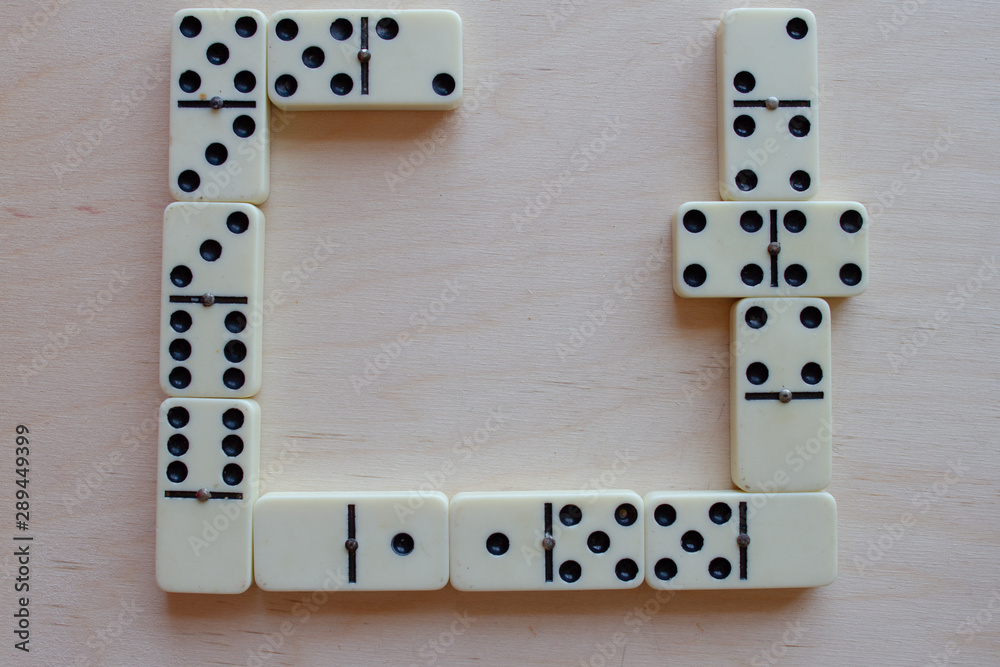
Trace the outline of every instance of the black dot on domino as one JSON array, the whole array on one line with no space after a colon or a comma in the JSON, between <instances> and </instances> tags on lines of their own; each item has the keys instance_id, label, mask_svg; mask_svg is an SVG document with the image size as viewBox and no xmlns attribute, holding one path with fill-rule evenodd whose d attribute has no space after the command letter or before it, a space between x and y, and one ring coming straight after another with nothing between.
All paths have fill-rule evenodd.
<instances>
[{"instance_id":1,"label":"black dot on domino","mask_svg":"<svg viewBox=\"0 0 1000 667\"><path fill-rule=\"evenodd\" d=\"M446 96L450 95L455 91L456 85L456 81L450 74L444 73L439 73L432 79L432 87L435 93L441 96Z\"/></svg>"},{"instance_id":2,"label":"black dot on domino","mask_svg":"<svg viewBox=\"0 0 1000 667\"><path fill-rule=\"evenodd\" d=\"M283 74L276 79L274 86L276 94L282 97L291 97L297 90L297 81L294 76L287 74Z\"/></svg>"},{"instance_id":3,"label":"black dot on domino","mask_svg":"<svg viewBox=\"0 0 1000 667\"><path fill-rule=\"evenodd\" d=\"M675 577L678 571L677 566L673 559L667 558L659 559L654 566L654 573L657 578L664 581L668 581Z\"/></svg>"},{"instance_id":4,"label":"black dot on domino","mask_svg":"<svg viewBox=\"0 0 1000 667\"><path fill-rule=\"evenodd\" d=\"M302 62L307 68L314 69L321 67L325 61L325 53L319 46L310 46L303 51L302 56Z\"/></svg>"},{"instance_id":5,"label":"black dot on domino","mask_svg":"<svg viewBox=\"0 0 1000 667\"><path fill-rule=\"evenodd\" d=\"M604 531L595 531L588 536L587 545L590 551L594 553L605 553L610 547L610 537Z\"/></svg>"},{"instance_id":6,"label":"black dot on domino","mask_svg":"<svg viewBox=\"0 0 1000 667\"><path fill-rule=\"evenodd\" d=\"M559 513L559 518L562 523L567 526L572 526L578 524L582 519L582 510L577 506L572 504L568 504L561 509Z\"/></svg>"},{"instance_id":7,"label":"black dot on domino","mask_svg":"<svg viewBox=\"0 0 1000 667\"><path fill-rule=\"evenodd\" d=\"M249 217L242 211L236 211L227 216L227 227L229 231L235 234L241 234L247 231L249 227Z\"/></svg>"},{"instance_id":8,"label":"black dot on domino","mask_svg":"<svg viewBox=\"0 0 1000 667\"><path fill-rule=\"evenodd\" d=\"M376 34L381 38L385 40L392 40L399 34L399 25L394 19L388 18L382 18L376 25Z\"/></svg>"},{"instance_id":9,"label":"black dot on domino","mask_svg":"<svg viewBox=\"0 0 1000 667\"><path fill-rule=\"evenodd\" d=\"M223 467L222 478L224 483L230 486L236 486L242 482L244 475L242 468L238 464L230 463Z\"/></svg>"},{"instance_id":10,"label":"black dot on domino","mask_svg":"<svg viewBox=\"0 0 1000 667\"><path fill-rule=\"evenodd\" d=\"M299 29L297 24L294 20L287 18L278 21L275 27L275 34L281 41L291 41L297 36Z\"/></svg>"},{"instance_id":11,"label":"black dot on domino","mask_svg":"<svg viewBox=\"0 0 1000 667\"><path fill-rule=\"evenodd\" d=\"M197 18L193 16L185 16L181 22L179 28L182 35L188 38L196 37L201 32L202 26L201 21Z\"/></svg>"},{"instance_id":12,"label":"black dot on domino","mask_svg":"<svg viewBox=\"0 0 1000 667\"><path fill-rule=\"evenodd\" d=\"M193 279L193 275L190 269L184 265L178 265L171 270L170 277L171 283L177 287L185 287L189 285Z\"/></svg>"},{"instance_id":13,"label":"black dot on domino","mask_svg":"<svg viewBox=\"0 0 1000 667\"><path fill-rule=\"evenodd\" d=\"M235 27L236 33L243 38L248 38L256 34L258 27L256 19L250 16L244 16L236 20Z\"/></svg>"},{"instance_id":14,"label":"black dot on domino","mask_svg":"<svg viewBox=\"0 0 1000 667\"><path fill-rule=\"evenodd\" d=\"M804 382L811 385L817 384L822 380L823 374L821 367L816 362L809 362L802 367L801 376Z\"/></svg>"},{"instance_id":15,"label":"black dot on domino","mask_svg":"<svg viewBox=\"0 0 1000 667\"><path fill-rule=\"evenodd\" d=\"M343 96L349 94L353 88L353 79L347 74L342 72L335 75L331 78L330 85L331 91L338 96Z\"/></svg>"},{"instance_id":16,"label":"black dot on domino","mask_svg":"<svg viewBox=\"0 0 1000 667\"><path fill-rule=\"evenodd\" d=\"M247 350L245 345L243 342L236 340L228 341L224 348L224 354L227 360L232 363L240 363L246 358Z\"/></svg>"},{"instance_id":17,"label":"black dot on domino","mask_svg":"<svg viewBox=\"0 0 1000 667\"><path fill-rule=\"evenodd\" d=\"M797 17L788 21L786 28L787 35L796 40L801 40L808 34L808 25L804 19Z\"/></svg>"},{"instance_id":18,"label":"black dot on domino","mask_svg":"<svg viewBox=\"0 0 1000 667\"><path fill-rule=\"evenodd\" d=\"M800 314L800 321L804 327L811 329L819 327L823 320L822 312L817 308L813 306L808 306L803 308Z\"/></svg>"},{"instance_id":19,"label":"black dot on domino","mask_svg":"<svg viewBox=\"0 0 1000 667\"><path fill-rule=\"evenodd\" d=\"M200 255L205 261L212 262L216 261L221 257L222 251L222 247L220 243L212 239L210 239L203 242L199 248Z\"/></svg>"},{"instance_id":20,"label":"black dot on domino","mask_svg":"<svg viewBox=\"0 0 1000 667\"><path fill-rule=\"evenodd\" d=\"M758 182L758 178L755 172L748 169L744 169L737 173L735 179L735 183L738 189L742 191L751 191L757 187Z\"/></svg>"},{"instance_id":21,"label":"black dot on domino","mask_svg":"<svg viewBox=\"0 0 1000 667\"><path fill-rule=\"evenodd\" d=\"M230 430L237 430L243 426L245 417L242 411L236 408L231 408L224 413L222 417L222 422L225 427Z\"/></svg>"},{"instance_id":22,"label":"black dot on domino","mask_svg":"<svg viewBox=\"0 0 1000 667\"><path fill-rule=\"evenodd\" d=\"M186 339L176 339L170 342L168 350L171 358L178 362L187 360L190 356L191 352L191 345Z\"/></svg>"},{"instance_id":23,"label":"black dot on domino","mask_svg":"<svg viewBox=\"0 0 1000 667\"><path fill-rule=\"evenodd\" d=\"M498 556L504 555L509 549L509 539L504 533L493 533L486 539L486 549L491 555Z\"/></svg>"},{"instance_id":24,"label":"black dot on domino","mask_svg":"<svg viewBox=\"0 0 1000 667\"><path fill-rule=\"evenodd\" d=\"M617 577L622 581L633 581L638 574L639 569L634 560L626 558L621 560L616 564L615 571Z\"/></svg>"},{"instance_id":25,"label":"black dot on domino","mask_svg":"<svg viewBox=\"0 0 1000 667\"><path fill-rule=\"evenodd\" d=\"M691 287L698 287L704 284L707 278L707 274L705 268L698 264L692 264L685 267L683 274L683 278L686 284Z\"/></svg>"},{"instance_id":26,"label":"black dot on domino","mask_svg":"<svg viewBox=\"0 0 1000 667\"><path fill-rule=\"evenodd\" d=\"M188 474L187 466L182 461L172 461L167 467L166 474L169 481L173 483L179 483L184 481Z\"/></svg>"},{"instance_id":27,"label":"black dot on domino","mask_svg":"<svg viewBox=\"0 0 1000 667\"><path fill-rule=\"evenodd\" d=\"M842 266L839 273L841 281L846 285L851 286L856 286L862 281L862 270L857 264L849 263Z\"/></svg>"},{"instance_id":28,"label":"black dot on domino","mask_svg":"<svg viewBox=\"0 0 1000 667\"><path fill-rule=\"evenodd\" d=\"M167 413L167 420L171 427L177 429L185 427L189 422L190 416L188 411L184 407L176 406L169 409Z\"/></svg>"},{"instance_id":29,"label":"black dot on domino","mask_svg":"<svg viewBox=\"0 0 1000 667\"><path fill-rule=\"evenodd\" d=\"M330 24L330 33L333 38L339 41L343 41L349 39L353 33L353 24L347 18L339 18Z\"/></svg>"},{"instance_id":30,"label":"black dot on domino","mask_svg":"<svg viewBox=\"0 0 1000 667\"><path fill-rule=\"evenodd\" d=\"M741 216L740 221L740 225L743 230L749 233L755 233L761 229L763 225L763 218L760 213L754 210L747 210Z\"/></svg>"},{"instance_id":31,"label":"black dot on domino","mask_svg":"<svg viewBox=\"0 0 1000 667\"><path fill-rule=\"evenodd\" d=\"M699 233L703 231L707 224L707 219L704 213L701 210L693 209L686 212L682 219L682 223L685 229L692 233Z\"/></svg>"},{"instance_id":32,"label":"black dot on domino","mask_svg":"<svg viewBox=\"0 0 1000 667\"><path fill-rule=\"evenodd\" d=\"M415 545L414 539L408 533L399 533L394 536L391 541L391 545L393 552L399 555L404 556L408 555L413 552Z\"/></svg>"},{"instance_id":33,"label":"black dot on domino","mask_svg":"<svg viewBox=\"0 0 1000 667\"><path fill-rule=\"evenodd\" d=\"M242 331L246 328L247 322L246 316L242 313L238 311L234 311L227 315L224 321L225 326L227 330L233 333L238 333Z\"/></svg>"},{"instance_id":34,"label":"black dot on domino","mask_svg":"<svg viewBox=\"0 0 1000 667\"><path fill-rule=\"evenodd\" d=\"M760 385L767 381L769 375L769 371L766 365L761 362L753 362L747 367L746 376L750 383L756 385Z\"/></svg>"},{"instance_id":35,"label":"black dot on domino","mask_svg":"<svg viewBox=\"0 0 1000 667\"><path fill-rule=\"evenodd\" d=\"M784 276L786 282L789 286L796 287L802 286L807 281L807 271L801 264L792 264L785 269Z\"/></svg>"},{"instance_id":36,"label":"black dot on domino","mask_svg":"<svg viewBox=\"0 0 1000 667\"><path fill-rule=\"evenodd\" d=\"M189 93L194 93L201 87L201 77L196 71L188 70L181 74L178 80L178 84L182 91Z\"/></svg>"},{"instance_id":37,"label":"black dot on domino","mask_svg":"<svg viewBox=\"0 0 1000 667\"><path fill-rule=\"evenodd\" d=\"M234 75L234 88L241 93L250 93L256 88L256 78L254 74L246 69Z\"/></svg>"},{"instance_id":38,"label":"black dot on domino","mask_svg":"<svg viewBox=\"0 0 1000 667\"><path fill-rule=\"evenodd\" d=\"M245 374L240 370L236 368L228 368L223 374L223 382L226 387L232 390L239 390L245 383Z\"/></svg>"},{"instance_id":39,"label":"black dot on domino","mask_svg":"<svg viewBox=\"0 0 1000 667\"><path fill-rule=\"evenodd\" d=\"M183 434L174 434L167 440L167 447L168 451L172 456L179 457L184 455L189 450L189 441Z\"/></svg>"},{"instance_id":40,"label":"black dot on domino","mask_svg":"<svg viewBox=\"0 0 1000 667\"><path fill-rule=\"evenodd\" d=\"M791 233L799 233L805 229L807 222L805 214L798 210L791 210L784 215L783 220L784 227Z\"/></svg>"},{"instance_id":41,"label":"black dot on domino","mask_svg":"<svg viewBox=\"0 0 1000 667\"><path fill-rule=\"evenodd\" d=\"M718 557L713 559L709 564L708 569L709 574L714 578L719 580L727 578L731 572L732 568L730 563L726 558Z\"/></svg>"},{"instance_id":42,"label":"black dot on domino","mask_svg":"<svg viewBox=\"0 0 1000 667\"><path fill-rule=\"evenodd\" d=\"M802 192L808 189L811 184L811 178L807 172L798 169L797 171L793 172L789 180L791 187L798 192Z\"/></svg>"},{"instance_id":43,"label":"black dot on domino","mask_svg":"<svg viewBox=\"0 0 1000 667\"><path fill-rule=\"evenodd\" d=\"M235 457L240 455L244 448L244 443L241 437L234 434L229 434L221 442L223 452L229 457Z\"/></svg>"},{"instance_id":44,"label":"black dot on domino","mask_svg":"<svg viewBox=\"0 0 1000 667\"><path fill-rule=\"evenodd\" d=\"M241 138L247 138L253 135L255 131L256 125L255 121L249 116L245 115L241 115L235 119L232 126L234 134Z\"/></svg>"},{"instance_id":45,"label":"black dot on domino","mask_svg":"<svg viewBox=\"0 0 1000 667\"><path fill-rule=\"evenodd\" d=\"M206 52L206 57L209 62L214 65L223 65L229 60L229 48L224 44L217 42L209 46Z\"/></svg>"},{"instance_id":46,"label":"black dot on domino","mask_svg":"<svg viewBox=\"0 0 1000 667\"><path fill-rule=\"evenodd\" d=\"M192 316L186 311L174 311L170 317L170 325L173 330L179 333L183 333L189 330L192 324Z\"/></svg>"},{"instance_id":47,"label":"black dot on domino","mask_svg":"<svg viewBox=\"0 0 1000 667\"><path fill-rule=\"evenodd\" d=\"M579 580L582 574L582 567L575 561L570 560L561 564L559 568L559 575L562 580L568 583L574 583Z\"/></svg>"},{"instance_id":48,"label":"black dot on domino","mask_svg":"<svg viewBox=\"0 0 1000 667\"><path fill-rule=\"evenodd\" d=\"M753 264L746 264L741 270L740 276L743 283L749 286L754 286L758 285L763 281L764 273L763 269L759 265Z\"/></svg>"},{"instance_id":49,"label":"black dot on domino","mask_svg":"<svg viewBox=\"0 0 1000 667\"><path fill-rule=\"evenodd\" d=\"M228 158L228 150L223 144L215 142L209 145L206 149L205 154L205 158L208 163L214 166L218 166L224 164Z\"/></svg>"},{"instance_id":50,"label":"black dot on domino","mask_svg":"<svg viewBox=\"0 0 1000 667\"><path fill-rule=\"evenodd\" d=\"M624 503L617 508L615 512L615 518L618 524L624 526L630 526L634 524L638 517L638 512L635 506L628 503Z\"/></svg>"},{"instance_id":51,"label":"black dot on domino","mask_svg":"<svg viewBox=\"0 0 1000 667\"><path fill-rule=\"evenodd\" d=\"M737 117L734 122L733 127L735 133L741 137L747 137L752 135L755 130L755 122L751 116L743 114Z\"/></svg>"},{"instance_id":52,"label":"black dot on domino","mask_svg":"<svg viewBox=\"0 0 1000 667\"><path fill-rule=\"evenodd\" d=\"M844 212L840 218L840 226L846 233L853 234L859 232L863 225L863 219L862 215L858 210L851 209Z\"/></svg>"},{"instance_id":53,"label":"black dot on domino","mask_svg":"<svg viewBox=\"0 0 1000 667\"><path fill-rule=\"evenodd\" d=\"M654 518L657 524L664 527L670 526L675 522L677 517L675 508L671 505L667 504L660 504L654 511Z\"/></svg>"},{"instance_id":54,"label":"black dot on domino","mask_svg":"<svg viewBox=\"0 0 1000 667\"><path fill-rule=\"evenodd\" d=\"M684 551L691 553L699 551L703 548L704 540L702 536L699 532L692 530L685 532L681 538L681 546Z\"/></svg>"},{"instance_id":55,"label":"black dot on domino","mask_svg":"<svg viewBox=\"0 0 1000 667\"><path fill-rule=\"evenodd\" d=\"M709 517L711 521L717 525L722 525L728 522L732 516L732 510L729 505L723 502L719 502L712 505L709 510Z\"/></svg>"},{"instance_id":56,"label":"black dot on domino","mask_svg":"<svg viewBox=\"0 0 1000 667\"><path fill-rule=\"evenodd\" d=\"M197 172L190 170L185 170L179 174L177 182L180 190L189 193L197 190L200 185L200 177Z\"/></svg>"},{"instance_id":57,"label":"black dot on domino","mask_svg":"<svg viewBox=\"0 0 1000 667\"><path fill-rule=\"evenodd\" d=\"M191 373L187 368L181 367L174 367L168 375L168 381L171 386L176 389L183 389L188 387L191 382Z\"/></svg>"},{"instance_id":58,"label":"black dot on domino","mask_svg":"<svg viewBox=\"0 0 1000 667\"><path fill-rule=\"evenodd\" d=\"M733 82L734 88L741 93L749 93L754 89L756 84L755 78L749 71L741 71L735 75Z\"/></svg>"},{"instance_id":59,"label":"black dot on domino","mask_svg":"<svg viewBox=\"0 0 1000 667\"><path fill-rule=\"evenodd\" d=\"M801 138L807 136L811 128L811 124L809 120L803 116L799 115L795 115L788 123L788 130L794 137Z\"/></svg>"},{"instance_id":60,"label":"black dot on domino","mask_svg":"<svg viewBox=\"0 0 1000 667\"><path fill-rule=\"evenodd\" d=\"M747 325L748 326L753 329L759 329L765 326L768 318L767 313L761 306L753 306L746 311L744 318Z\"/></svg>"}]
</instances>

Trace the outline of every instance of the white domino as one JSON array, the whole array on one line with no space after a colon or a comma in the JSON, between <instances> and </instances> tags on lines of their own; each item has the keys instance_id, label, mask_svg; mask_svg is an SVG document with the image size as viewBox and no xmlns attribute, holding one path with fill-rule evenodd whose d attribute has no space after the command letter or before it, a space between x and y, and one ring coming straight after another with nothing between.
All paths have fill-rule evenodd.
<instances>
[{"instance_id":1,"label":"white domino","mask_svg":"<svg viewBox=\"0 0 1000 667\"><path fill-rule=\"evenodd\" d=\"M674 290L681 297L846 297L862 293L868 286L868 214L861 204L853 202L772 202L689 202L679 208L673 230Z\"/></svg>"},{"instance_id":2,"label":"white domino","mask_svg":"<svg viewBox=\"0 0 1000 667\"><path fill-rule=\"evenodd\" d=\"M453 109L460 105L462 94L462 23L457 13L446 10L287 10L272 15L268 27L268 92L273 103L283 109Z\"/></svg>"},{"instance_id":3,"label":"white domino","mask_svg":"<svg viewBox=\"0 0 1000 667\"><path fill-rule=\"evenodd\" d=\"M643 579L642 499L632 491L553 491L534 492L459 493L452 499L450 523L451 555L451 583L457 589L467 591L625 589L638 587Z\"/></svg>"},{"instance_id":4,"label":"white domino","mask_svg":"<svg viewBox=\"0 0 1000 667\"><path fill-rule=\"evenodd\" d=\"M177 202L168 206L164 214L162 283L160 376L162 391L171 396L235 398L251 397L258 392L261 382L261 304L263 285L264 218L260 210L250 204L198 204Z\"/></svg>"},{"instance_id":5,"label":"white domino","mask_svg":"<svg viewBox=\"0 0 1000 667\"><path fill-rule=\"evenodd\" d=\"M833 582L837 572L836 523L836 502L828 493L748 494L735 491L675 491L650 493L644 498L646 521L646 582L655 589L674 589L800 588L823 586Z\"/></svg>"},{"instance_id":6,"label":"white domino","mask_svg":"<svg viewBox=\"0 0 1000 667\"><path fill-rule=\"evenodd\" d=\"M328 591L370 591L435 590L447 585L449 569L448 548L448 499L441 493L268 493L259 499L254 510L254 554L256 583L262 590L277 591L321 590Z\"/></svg>"},{"instance_id":7,"label":"white domino","mask_svg":"<svg viewBox=\"0 0 1000 667\"><path fill-rule=\"evenodd\" d=\"M252 400L169 398L161 404L158 443L156 537L156 577L159 587L167 592L190 593L242 593L252 584L252 509L257 496L260 419L259 405Z\"/></svg>"},{"instance_id":8,"label":"white domino","mask_svg":"<svg viewBox=\"0 0 1000 667\"><path fill-rule=\"evenodd\" d=\"M269 139L266 67L267 20L263 13L250 9L191 9L178 12L174 17L171 56L169 180L172 196L179 201L228 201L260 203L267 199L269 190Z\"/></svg>"},{"instance_id":9,"label":"white domino","mask_svg":"<svg viewBox=\"0 0 1000 667\"><path fill-rule=\"evenodd\" d=\"M818 189L818 84L816 27L814 14L804 9L753 9L729 10L720 24L717 40L720 194L726 200L800 200L812 198Z\"/></svg>"},{"instance_id":10,"label":"white domino","mask_svg":"<svg viewBox=\"0 0 1000 667\"><path fill-rule=\"evenodd\" d=\"M831 326L829 305L821 299L796 298L784 299L763 298L739 300L731 309L731 465L733 482L745 491L760 492L787 491L817 491L827 487L831 478L832 436Z\"/></svg>"}]
</instances>

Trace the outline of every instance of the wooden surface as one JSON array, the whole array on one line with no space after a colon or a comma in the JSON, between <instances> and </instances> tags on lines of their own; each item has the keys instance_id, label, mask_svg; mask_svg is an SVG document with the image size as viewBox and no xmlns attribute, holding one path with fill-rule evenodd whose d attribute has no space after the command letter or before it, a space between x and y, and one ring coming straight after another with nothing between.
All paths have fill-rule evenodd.
<instances>
[{"instance_id":1,"label":"wooden surface","mask_svg":"<svg viewBox=\"0 0 1000 667\"><path fill-rule=\"evenodd\" d=\"M833 301L836 439L832 491L839 503L840 576L822 590L656 594L650 589L570 594L340 594L309 608L309 595L171 596L158 591L153 578L159 291L162 210L170 202L166 181L169 26L176 2L7 2L0 9L1 260L2 535L13 543L15 425L31 429L31 654L14 651L13 549L0 549L0 656L40 664L640 665L645 664L995 664L1000 654L1000 461L998 457L998 142L997 13L989 2L811 2L820 30L822 199L857 199L871 211L871 288L857 299ZM638 490L729 488L728 300L679 300L670 289L669 223L684 201L717 198L714 29L728 2L521 1L449 3L464 18L466 99L460 113L299 112L274 133L268 217L264 359L262 490L502 490L611 486ZM265 2L261 10L322 7Z\"/></svg>"}]
</instances>

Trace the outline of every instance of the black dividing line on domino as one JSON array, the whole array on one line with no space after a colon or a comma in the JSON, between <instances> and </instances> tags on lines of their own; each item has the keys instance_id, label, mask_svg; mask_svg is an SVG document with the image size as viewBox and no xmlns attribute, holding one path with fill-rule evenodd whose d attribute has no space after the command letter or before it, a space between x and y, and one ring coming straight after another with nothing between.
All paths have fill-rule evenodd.
<instances>
[{"instance_id":1,"label":"black dividing line on domino","mask_svg":"<svg viewBox=\"0 0 1000 667\"><path fill-rule=\"evenodd\" d=\"M356 531L355 508L355 504L349 504L348 509L347 526L348 540L356 540ZM356 573L357 566L356 559L356 549L348 549L348 583L356 583Z\"/></svg>"},{"instance_id":2,"label":"black dividing line on domino","mask_svg":"<svg viewBox=\"0 0 1000 667\"><path fill-rule=\"evenodd\" d=\"M767 100L737 100L733 102L734 108L766 108L767 104ZM778 104L779 108L784 107L811 107L811 102L808 100L779 100Z\"/></svg>"},{"instance_id":3,"label":"black dividing line on domino","mask_svg":"<svg viewBox=\"0 0 1000 667\"><path fill-rule=\"evenodd\" d=\"M778 287L778 259L777 252L770 252L770 261L771 283L771 287ZM777 210L773 209L770 212L770 243L774 244L778 244L778 233Z\"/></svg>"},{"instance_id":4,"label":"black dividing line on domino","mask_svg":"<svg viewBox=\"0 0 1000 667\"><path fill-rule=\"evenodd\" d=\"M209 492L209 499L242 500L244 494L236 492ZM183 498L196 499L199 493L195 491L172 491L168 490L164 492L164 498Z\"/></svg>"},{"instance_id":5,"label":"black dividing line on domino","mask_svg":"<svg viewBox=\"0 0 1000 667\"><path fill-rule=\"evenodd\" d=\"M365 95L369 94L369 63L366 57L361 60L361 94ZM369 31L368 29L369 21L368 17L361 17L360 47L362 52L367 51L369 47Z\"/></svg>"},{"instance_id":6,"label":"black dividing line on domino","mask_svg":"<svg viewBox=\"0 0 1000 667\"><path fill-rule=\"evenodd\" d=\"M178 108L213 108L211 100L178 100ZM256 108L256 101L238 100L223 100L221 108Z\"/></svg>"},{"instance_id":7,"label":"black dividing line on domino","mask_svg":"<svg viewBox=\"0 0 1000 667\"><path fill-rule=\"evenodd\" d=\"M747 538L740 541L739 547L740 551L740 579L745 581L748 577L748 547L749 541L747 519L747 502L744 501L739 503L739 536Z\"/></svg>"},{"instance_id":8,"label":"black dividing line on domino","mask_svg":"<svg viewBox=\"0 0 1000 667\"><path fill-rule=\"evenodd\" d=\"M543 537L548 538L552 538L552 503L544 503L544 530ZM550 584L553 580L553 549L543 549L545 561L545 582Z\"/></svg>"},{"instance_id":9,"label":"black dividing line on domino","mask_svg":"<svg viewBox=\"0 0 1000 667\"><path fill-rule=\"evenodd\" d=\"M214 303L219 304L248 304L248 297L224 296L214 296ZM182 303L203 304L203 295L197 296L169 296L169 303Z\"/></svg>"},{"instance_id":10,"label":"black dividing line on domino","mask_svg":"<svg viewBox=\"0 0 1000 667\"><path fill-rule=\"evenodd\" d=\"M744 395L746 400L780 400L780 392L748 392ZM820 391L810 391L808 392L792 392L792 400L824 399L824 392Z\"/></svg>"}]
</instances>

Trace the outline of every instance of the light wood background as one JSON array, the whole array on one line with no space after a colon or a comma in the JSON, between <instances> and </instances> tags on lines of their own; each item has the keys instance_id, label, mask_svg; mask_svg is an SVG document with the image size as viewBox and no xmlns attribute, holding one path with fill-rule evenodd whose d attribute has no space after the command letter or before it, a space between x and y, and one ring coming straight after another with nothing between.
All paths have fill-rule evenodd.
<instances>
[{"instance_id":1,"label":"light wood background","mask_svg":"<svg viewBox=\"0 0 1000 667\"><path fill-rule=\"evenodd\" d=\"M314 609L298 604L309 595L171 596L158 591L153 577L159 293L162 211L170 201L166 174L170 21L178 2L6 2L0 7L0 215L2 423L0 461L0 526L12 545L15 425L31 428L31 654L13 650L13 549L0 548L0 652L11 664L624 665L661 664L996 664L1000 655L1000 459L998 455L998 210L998 15L990 2L811 2L820 33L822 183L819 198L861 200L871 211L871 288L859 298L834 301L835 473L830 490L839 502L840 576L829 588L803 591L655 593L645 586L632 591L552 594L335 594ZM680 300L672 293L668 230L674 210L687 200L717 199L714 29L728 2L469 1L427 5L403 0L399 7L448 6L464 18L466 99L462 112L296 113L272 139L272 196L267 203L266 291L272 302L264 333L262 490L409 490L427 483L444 491L576 488L597 484L638 490L729 488L727 300ZM261 2L263 12L324 6L307 0L297 5ZM411 342L396 355L391 343L405 332ZM495 410L504 418L502 427L483 431Z\"/></svg>"}]
</instances>

